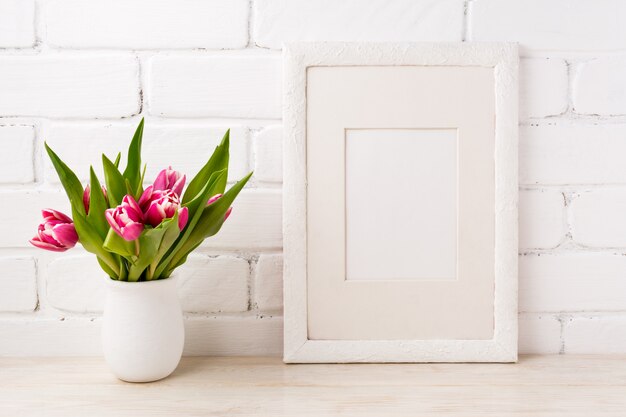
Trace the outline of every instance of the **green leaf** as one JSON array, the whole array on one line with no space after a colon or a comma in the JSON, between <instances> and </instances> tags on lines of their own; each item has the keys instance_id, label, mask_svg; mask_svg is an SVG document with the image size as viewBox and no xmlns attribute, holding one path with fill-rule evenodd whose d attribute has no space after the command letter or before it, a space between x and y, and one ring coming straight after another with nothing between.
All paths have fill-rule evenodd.
<instances>
[{"instance_id":1,"label":"green leaf","mask_svg":"<svg viewBox=\"0 0 626 417\"><path fill-rule=\"evenodd\" d=\"M160 225L155 228L145 229L139 239L139 255L130 267L128 281L138 281L148 266L153 263L159 254L164 238L172 228L178 229L178 212L173 217L162 221ZM146 280L154 278L151 276L146 276Z\"/></svg>"},{"instance_id":2,"label":"green leaf","mask_svg":"<svg viewBox=\"0 0 626 417\"><path fill-rule=\"evenodd\" d=\"M127 191L125 181L122 175L114 164L103 153L102 157L105 179L110 207L116 207L120 204Z\"/></svg>"},{"instance_id":3,"label":"green leaf","mask_svg":"<svg viewBox=\"0 0 626 417\"><path fill-rule=\"evenodd\" d=\"M203 209L199 219L182 244L176 250L171 259L167 259L168 263L162 270L169 274L176 267L182 264L181 259L186 256L198 246L202 243L203 240L217 233L221 228L224 222L224 217L226 212L251 177L254 172L251 172L235 184L219 199Z\"/></svg>"},{"instance_id":4,"label":"green leaf","mask_svg":"<svg viewBox=\"0 0 626 417\"><path fill-rule=\"evenodd\" d=\"M184 231L183 235L179 237L167 255L157 268L155 272L155 277L159 278L174 255L182 246L191 234L196 224L199 220L202 214L208 200L216 188L216 184L221 184L222 177L226 175L226 169L213 173L213 174L198 195L194 199L182 205L189 209L189 219Z\"/></svg>"},{"instance_id":5,"label":"green leaf","mask_svg":"<svg viewBox=\"0 0 626 417\"><path fill-rule=\"evenodd\" d=\"M228 129L225 134L221 142L216 148L209 160L190 182L183 196L182 200L183 204L195 198L204 187L215 172L228 169L229 159L229 139L230 129ZM226 180L224 183L224 188L216 190L216 193L223 193L225 188Z\"/></svg>"},{"instance_id":6,"label":"green leaf","mask_svg":"<svg viewBox=\"0 0 626 417\"><path fill-rule=\"evenodd\" d=\"M105 238L109 229L109 225L105 217L105 210L108 209L108 204L102 190L101 185L92 166L90 168L90 198L89 211L87 215L87 220L98 232L102 238Z\"/></svg>"},{"instance_id":7,"label":"green leaf","mask_svg":"<svg viewBox=\"0 0 626 417\"><path fill-rule=\"evenodd\" d=\"M103 243L103 248L110 252L112 252L131 260L136 257L136 249L134 241L127 241L120 236L111 228L110 228Z\"/></svg>"},{"instance_id":8,"label":"green leaf","mask_svg":"<svg viewBox=\"0 0 626 417\"><path fill-rule=\"evenodd\" d=\"M127 164L122 176L128 180L133 191L133 196L137 199L139 198L142 190L141 177L141 155L142 139L144 127L144 119L142 118L136 130L132 140L129 146Z\"/></svg>"},{"instance_id":9,"label":"green leaf","mask_svg":"<svg viewBox=\"0 0 626 417\"><path fill-rule=\"evenodd\" d=\"M85 216L85 209L82 200L83 192L84 190L79 180L72 170L68 167L46 143L44 143L47 152L70 201L72 209Z\"/></svg>"},{"instance_id":10,"label":"green leaf","mask_svg":"<svg viewBox=\"0 0 626 417\"><path fill-rule=\"evenodd\" d=\"M154 278L159 279L160 277L154 275L159 263L163 257L172 246L179 236L181 232L178 226L178 211L172 219L173 220L166 224L162 223L157 227L163 227L165 231L156 254L150 264L147 275L147 279L150 280Z\"/></svg>"},{"instance_id":11,"label":"green leaf","mask_svg":"<svg viewBox=\"0 0 626 417\"><path fill-rule=\"evenodd\" d=\"M192 234L192 237L201 237L202 240L215 234L219 231L224 221L224 217L227 211L253 174L253 172L251 172L230 188L222 197L212 204L204 208L202 215L194 231L198 233Z\"/></svg>"},{"instance_id":12,"label":"green leaf","mask_svg":"<svg viewBox=\"0 0 626 417\"><path fill-rule=\"evenodd\" d=\"M121 152L119 152L116 157L115 161L114 162L115 167L119 169L119 166L121 158Z\"/></svg>"},{"instance_id":13,"label":"green leaf","mask_svg":"<svg viewBox=\"0 0 626 417\"><path fill-rule=\"evenodd\" d=\"M100 266L110 278L117 280L119 279L116 274L101 258L97 257L96 257L98 262Z\"/></svg>"},{"instance_id":14,"label":"green leaf","mask_svg":"<svg viewBox=\"0 0 626 417\"><path fill-rule=\"evenodd\" d=\"M78 212L77 210L73 210L73 219L75 228L81 244L87 251L93 253L113 271L115 276L119 277L120 272L119 259L116 255L110 252L106 251L103 247L104 240L88 221L86 217Z\"/></svg>"}]
</instances>

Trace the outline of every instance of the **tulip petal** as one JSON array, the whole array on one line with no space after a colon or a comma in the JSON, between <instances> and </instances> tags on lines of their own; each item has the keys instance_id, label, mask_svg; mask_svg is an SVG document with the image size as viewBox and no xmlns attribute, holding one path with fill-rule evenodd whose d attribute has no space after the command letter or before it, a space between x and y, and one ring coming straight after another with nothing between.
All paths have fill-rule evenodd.
<instances>
[{"instance_id":1,"label":"tulip petal","mask_svg":"<svg viewBox=\"0 0 626 417\"><path fill-rule=\"evenodd\" d=\"M70 248L74 247L78 241L78 237L77 233L73 224L61 224L53 227L52 233L53 237L63 246Z\"/></svg>"},{"instance_id":2,"label":"tulip petal","mask_svg":"<svg viewBox=\"0 0 626 417\"><path fill-rule=\"evenodd\" d=\"M182 207L178 212L179 215L178 220L178 226L181 231L183 230L187 223L188 219L188 208L186 207Z\"/></svg>"},{"instance_id":3,"label":"tulip petal","mask_svg":"<svg viewBox=\"0 0 626 417\"><path fill-rule=\"evenodd\" d=\"M53 218L57 220L59 220L64 223L71 223L73 222L71 218L64 214L59 211L52 209L45 209L41 211L44 218L44 219Z\"/></svg>"},{"instance_id":4,"label":"tulip petal","mask_svg":"<svg viewBox=\"0 0 626 417\"><path fill-rule=\"evenodd\" d=\"M47 243L41 241L36 238L34 238L28 241L32 244L32 245L41 249L43 249L56 252L63 252L69 249L70 248L66 248L58 246L57 246Z\"/></svg>"},{"instance_id":5,"label":"tulip petal","mask_svg":"<svg viewBox=\"0 0 626 417\"><path fill-rule=\"evenodd\" d=\"M222 195L221 193L213 196L207 201L207 206L213 203L218 200L218 199L222 197Z\"/></svg>"},{"instance_id":6,"label":"tulip petal","mask_svg":"<svg viewBox=\"0 0 626 417\"><path fill-rule=\"evenodd\" d=\"M151 200L153 192L153 186L151 185L145 189L140 198L138 203L141 208L145 211L147 203Z\"/></svg>"},{"instance_id":7,"label":"tulip petal","mask_svg":"<svg viewBox=\"0 0 626 417\"><path fill-rule=\"evenodd\" d=\"M86 213L90 212L89 211L90 201L90 185L87 185L84 190L83 197L83 204L85 208Z\"/></svg>"},{"instance_id":8,"label":"tulip petal","mask_svg":"<svg viewBox=\"0 0 626 417\"><path fill-rule=\"evenodd\" d=\"M172 191L180 197L182 195L182 191L184 187L186 180L186 175L182 175L181 177L176 180L172 187Z\"/></svg>"},{"instance_id":9,"label":"tulip petal","mask_svg":"<svg viewBox=\"0 0 626 417\"><path fill-rule=\"evenodd\" d=\"M153 185L154 186L154 190L163 190L167 189L167 169L162 169L159 173L156 178Z\"/></svg>"},{"instance_id":10,"label":"tulip petal","mask_svg":"<svg viewBox=\"0 0 626 417\"><path fill-rule=\"evenodd\" d=\"M226 212L224 216L224 221L226 221L228 219L232 212L233 208L232 205Z\"/></svg>"},{"instance_id":11,"label":"tulip petal","mask_svg":"<svg viewBox=\"0 0 626 417\"><path fill-rule=\"evenodd\" d=\"M122 238L128 241L132 241L137 239L141 234L145 226L141 223L131 223L121 228L121 234Z\"/></svg>"}]
</instances>

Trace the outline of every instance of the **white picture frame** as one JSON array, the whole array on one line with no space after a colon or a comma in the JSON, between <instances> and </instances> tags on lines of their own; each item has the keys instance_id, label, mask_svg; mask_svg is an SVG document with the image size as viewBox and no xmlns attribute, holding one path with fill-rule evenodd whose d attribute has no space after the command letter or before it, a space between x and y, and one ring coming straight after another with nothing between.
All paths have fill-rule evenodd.
<instances>
[{"instance_id":1,"label":"white picture frame","mask_svg":"<svg viewBox=\"0 0 626 417\"><path fill-rule=\"evenodd\" d=\"M284 362L289 363L408 362L513 362L517 360L517 257L518 249L517 214L518 48L513 43L290 43L283 48L284 100L284 185L283 214L284 252ZM414 334L427 334L424 339L406 331L408 324L428 320L428 315L398 319L400 312L388 312L400 326L389 320L372 333L375 337L361 337L376 320L360 323L357 314L333 320L339 309L327 315L323 308L331 309L339 302L326 284L319 285L310 277L347 270L346 249L337 261L330 259L344 247L347 236L345 216L338 215L336 225L316 227L329 217L320 206L320 189L328 193L330 204L346 212L346 178L357 178L346 172L346 143L358 143L363 148L367 141L356 142L348 137L367 138L368 134L351 131L361 129L384 129L385 138L394 136L387 130L407 128L399 136L421 135L420 129L452 129L462 147L464 134L475 136L485 148L474 153L479 157L465 165L488 161L483 175L476 173L479 196L483 185L486 198L470 198L466 179L475 175L456 174L457 212L477 214L457 220L457 231L477 222L493 228L493 238L471 240L464 235L455 243L459 248L456 271L464 271L466 265L483 262L489 265L489 278L482 278L491 300L486 304L493 320L476 326L480 338L458 336L453 323L442 318L442 325L420 328ZM349 99L351 80L366 74L367 83L355 84L368 100L378 97L385 101L386 91L406 87L408 102L428 115L407 127L395 114L405 112L403 99L383 117L386 123L364 122L365 126L343 125L343 145L337 145L324 130L333 118L324 113L329 106L328 94L337 94L338 101ZM369 301L388 288L398 294L403 285L426 285L419 281L392 280L387 283L378 283L372 284L357 280L352 288L369 288ZM446 92L423 105L411 90L413 82L421 83L420 77L435 77L421 88L439 84ZM464 121L465 125L491 127L493 135L454 126L453 112L473 119ZM484 240L490 249L489 262L467 255L465 248L480 246ZM469 111L455 110L454 99L446 104L437 102L456 91ZM323 251L339 237L338 252L326 252L322 258L310 248ZM433 263L434 274L450 275L449 269ZM373 313L363 310L364 316L379 317L386 315L385 309ZM489 207L470 207L476 200L489 202ZM452 337L438 337L439 328L444 334L448 325ZM375 132L369 135L375 143L381 135ZM471 153L461 149L461 162ZM325 153L323 168L320 155L330 149L339 151ZM356 275L360 274L358 265L351 261ZM369 249L364 247L355 252L365 255ZM319 297L327 297L329 301L325 307ZM367 121L378 118L378 113L372 113ZM346 320L353 320L355 326L345 326ZM396 274L400 277L405 271L398 267ZM445 288L428 282L429 288ZM343 337L342 329L354 335ZM368 150L359 147L359 156ZM485 111L476 110L483 102ZM454 284L462 281L457 273ZM450 312L452 319L460 315Z\"/></svg>"}]
</instances>

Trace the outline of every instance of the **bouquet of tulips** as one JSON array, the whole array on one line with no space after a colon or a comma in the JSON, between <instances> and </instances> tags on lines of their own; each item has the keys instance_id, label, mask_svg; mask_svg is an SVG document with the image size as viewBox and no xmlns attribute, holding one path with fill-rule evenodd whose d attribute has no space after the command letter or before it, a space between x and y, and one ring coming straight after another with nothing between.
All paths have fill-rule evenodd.
<instances>
[{"instance_id":1,"label":"bouquet of tulips","mask_svg":"<svg viewBox=\"0 0 626 417\"><path fill-rule=\"evenodd\" d=\"M113 161L103 154L102 159L104 171L105 186L101 185L92 166L90 170L90 184L84 187L71 169L46 145L46 150L71 202L72 218L56 210L48 209L42 211L44 221L39 226L37 235L29 241L36 247L53 251L65 251L73 247L79 241L87 251L95 254L102 269L114 280L143 281L168 278L175 269L186 261L188 254L198 247L205 239L216 234L232 211L231 204L250 178L250 173L226 191L229 156L229 130L208 161L184 189L186 176L169 168L161 171L152 185L144 189L143 185L146 166L141 167L141 150L144 122L142 118L129 146L127 162L124 171L119 169L121 154Z\"/></svg>"}]
</instances>

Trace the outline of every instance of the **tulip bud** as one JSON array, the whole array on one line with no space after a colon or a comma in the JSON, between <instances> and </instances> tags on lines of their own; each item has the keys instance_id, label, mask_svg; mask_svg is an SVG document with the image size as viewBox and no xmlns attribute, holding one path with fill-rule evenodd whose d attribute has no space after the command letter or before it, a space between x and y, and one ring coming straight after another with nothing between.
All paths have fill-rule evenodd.
<instances>
[{"instance_id":1,"label":"tulip bud","mask_svg":"<svg viewBox=\"0 0 626 417\"><path fill-rule=\"evenodd\" d=\"M90 185L86 185L83 195L83 202L85 209L86 213L89 213L90 201ZM106 201L107 198L107 192L105 187L101 186L102 191Z\"/></svg>"},{"instance_id":2,"label":"tulip bud","mask_svg":"<svg viewBox=\"0 0 626 417\"><path fill-rule=\"evenodd\" d=\"M149 186L144 192L140 200L140 205L145 215L146 223L156 227L165 219L173 217L177 211L179 214L178 223L180 231L184 228L188 220L188 209L185 207L181 207L179 197L173 190L154 190Z\"/></svg>"},{"instance_id":3,"label":"tulip bud","mask_svg":"<svg viewBox=\"0 0 626 417\"><path fill-rule=\"evenodd\" d=\"M72 219L60 212L50 209L41 211L45 222L39 225L37 236L28 241L33 245L42 249L59 252L65 251L75 246L78 241L78 237Z\"/></svg>"},{"instance_id":4,"label":"tulip bud","mask_svg":"<svg viewBox=\"0 0 626 417\"><path fill-rule=\"evenodd\" d=\"M207 201L206 207L210 205L222 197L222 194L217 194L213 196ZM227 220L230 215L232 211L232 207L229 207L224 216L224 221Z\"/></svg>"},{"instance_id":5,"label":"tulip bud","mask_svg":"<svg viewBox=\"0 0 626 417\"><path fill-rule=\"evenodd\" d=\"M171 166L166 169L164 169L158 174L153 186L155 190L167 191L169 190L173 191L176 195L181 196L184 185L186 180L186 176L177 171L172 170Z\"/></svg>"},{"instance_id":6,"label":"tulip bud","mask_svg":"<svg viewBox=\"0 0 626 417\"><path fill-rule=\"evenodd\" d=\"M136 240L140 235L144 228L143 219L143 214L140 207L131 195L125 195L120 206L105 210L105 216L112 229L125 240L130 241Z\"/></svg>"}]
</instances>

